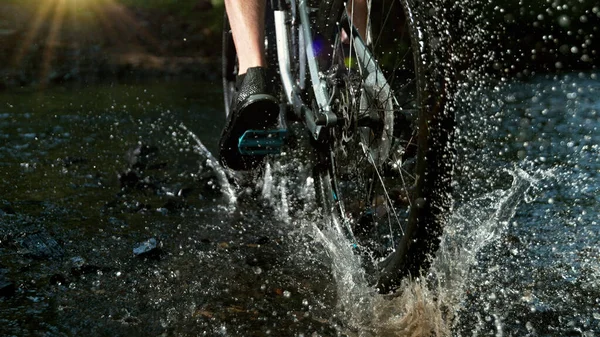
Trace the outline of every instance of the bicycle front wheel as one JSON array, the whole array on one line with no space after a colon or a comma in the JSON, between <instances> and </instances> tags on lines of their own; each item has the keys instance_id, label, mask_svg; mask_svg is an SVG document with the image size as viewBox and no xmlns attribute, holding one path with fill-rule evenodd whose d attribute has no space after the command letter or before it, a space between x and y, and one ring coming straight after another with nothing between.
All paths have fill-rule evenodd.
<instances>
[{"instance_id":1,"label":"bicycle front wheel","mask_svg":"<svg viewBox=\"0 0 600 337\"><path fill-rule=\"evenodd\" d=\"M441 32L436 31L430 16L435 13L428 3L409 0L373 1L368 11L367 29L359 33L354 24L352 10L362 10L351 1L333 0L319 2L314 41L321 70L330 80L331 92L336 92L333 108L344 123L331 131L331 174L333 182L327 185L338 202L340 215L351 224L357 241L373 262L374 281L382 293L397 288L404 276L417 277L428 269L433 255L439 247L441 233L451 208L450 188L453 159L452 143L454 124L454 114L451 105L451 70L446 53L449 39Z\"/></svg>"}]
</instances>

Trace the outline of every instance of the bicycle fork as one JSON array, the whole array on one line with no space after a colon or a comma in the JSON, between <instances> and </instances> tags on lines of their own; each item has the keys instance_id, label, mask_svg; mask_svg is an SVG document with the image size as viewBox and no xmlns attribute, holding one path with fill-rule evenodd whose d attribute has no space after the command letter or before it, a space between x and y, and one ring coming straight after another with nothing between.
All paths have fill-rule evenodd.
<instances>
[{"instance_id":1,"label":"bicycle fork","mask_svg":"<svg viewBox=\"0 0 600 337\"><path fill-rule=\"evenodd\" d=\"M315 140L319 138L323 129L337 124L338 120L336 114L331 111L330 104L331 97L328 91L326 82L320 74L313 46L313 42L308 14L309 9L305 0L300 0L296 8L296 0L291 0L287 10L286 5L282 0L277 0L273 2L277 54L281 78L287 100L296 116L304 122ZM305 63L307 63L310 73L310 78L317 105L318 111L312 111L302 100L299 86L303 87ZM298 53L300 65L300 83L296 83L291 70L292 51L290 47L291 42L289 38L292 29L298 28L297 15L300 19L298 34ZM297 7L298 13L295 13Z\"/></svg>"}]
</instances>

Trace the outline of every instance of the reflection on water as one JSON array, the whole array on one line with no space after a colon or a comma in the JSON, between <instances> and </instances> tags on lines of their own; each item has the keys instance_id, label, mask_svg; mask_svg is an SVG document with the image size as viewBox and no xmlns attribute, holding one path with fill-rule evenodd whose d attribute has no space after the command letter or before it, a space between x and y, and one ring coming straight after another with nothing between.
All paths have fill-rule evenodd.
<instances>
[{"instance_id":1,"label":"reflection on water","mask_svg":"<svg viewBox=\"0 0 600 337\"><path fill-rule=\"evenodd\" d=\"M464 122L464 127L486 125L479 137L466 136L461 140L465 148L476 149L462 155L470 159L459 176L469 177L471 184L465 190L470 193L503 184L503 180L498 178L504 168L519 167L539 179L534 185L529 198L517 208L515 216L504 225L505 230L492 237L492 242L481 252L468 277L465 301L457 330L465 334L486 335L490 334L554 336L575 335L594 336L600 329L597 301L600 296L598 234L599 184L597 179L600 168L599 142L600 110L598 74L569 74L557 76L538 77L534 81L509 83L505 88L487 96L481 117L473 123ZM481 139L486 139L482 147L475 144Z\"/></svg>"},{"instance_id":2,"label":"reflection on water","mask_svg":"<svg viewBox=\"0 0 600 337\"><path fill-rule=\"evenodd\" d=\"M223 122L220 93L213 86L168 85L116 86L0 94L0 283L0 335L27 335L39 330L52 335L266 335L377 336L446 334L459 335L595 335L600 329L598 305L600 269L598 198L600 90L595 74L572 74L512 83L482 92L460 115L454 215L431 273L421 281L406 283L406 291L392 298L379 295L367 283L358 258L344 239L318 228L311 205L310 179L300 164L272 163L266 175L257 182L234 188L212 158ZM133 248L148 242L158 242L155 253L136 257Z\"/></svg>"}]
</instances>

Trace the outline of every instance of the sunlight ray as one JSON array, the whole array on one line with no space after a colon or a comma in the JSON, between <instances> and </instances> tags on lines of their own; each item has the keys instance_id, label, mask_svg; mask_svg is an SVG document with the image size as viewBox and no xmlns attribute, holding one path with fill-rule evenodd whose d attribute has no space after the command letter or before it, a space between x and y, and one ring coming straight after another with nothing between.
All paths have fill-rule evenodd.
<instances>
[{"instance_id":1,"label":"sunlight ray","mask_svg":"<svg viewBox=\"0 0 600 337\"><path fill-rule=\"evenodd\" d=\"M143 53L162 53L163 49L157 38L154 37L126 6L115 0L92 0L86 1L64 0L43 0L34 10L31 21L25 31L24 36L13 55L11 61L12 66L17 69L23 67L24 58L33 58L37 64L29 65L39 78L39 83L45 85L56 61L59 48L63 43L65 48L79 48L81 36L78 32L82 29L100 30L102 34L96 35L109 41L98 41L106 46L105 42L113 46L120 47L127 46L128 50L137 50ZM30 69L22 69L29 73ZM77 63L79 60L70 60ZM41 49L36 48L39 44Z\"/></svg>"},{"instance_id":2,"label":"sunlight ray","mask_svg":"<svg viewBox=\"0 0 600 337\"><path fill-rule=\"evenodd\" d=\"M59 43L59 33L62 27L66 11L65 10L65 0L55 0L56 4L54 8L54 12L51 19L51 24L46 43L43 55L40 76L40 82L43 83L47 82L47 77L49 73L53 58L54 58L54 52Z\"/></svg>"},{"instance_id":3,"label":"sunlight ray","mask_svg":"<svg viewBox=\"0 0 600 337\"><path fill-rule=\"evenodd\" d=\"M126 43L124 36L115 26L115 23L119 20L115 17L107 14L107 11L105 5L107 0L101 2L99 1L90 4L90 9L94 15L98 20L103 30L108 31L105 35L110 39L110 43L113 43L117 45L122 45Z\"/></svg>"},{"instance_id":4,"label":"sunlight ray","mask_svg":"<svg viewBox=\"0 0 600 337\"><path fill-rule=\"evenodd\" d=\"M111 14L118 18L117 22L122 29L122 31L126 31L133 32L141 38L145 42L150 44L150 45L158 50L161 50L161 46L157 39L144 28L134 16L127 7L113 0L105 0L112 10Z\"/></svg>"},{"instance_id":5,"label":"sunlight ray","mask_svg":"<svg viewBox=\"0 0 600 337\"><path fill-rule=\"evenodd\" d=\"M13 66L18 67L22 61L24 56L31 47L34 40L39 34L41 25L45 21L54 2L55 1L42 1L42 3L39 7L34 17L34 20L30 27L27 31L26 35L22 42L19 46L13 58Z\"/></svg>"}]
</instances>

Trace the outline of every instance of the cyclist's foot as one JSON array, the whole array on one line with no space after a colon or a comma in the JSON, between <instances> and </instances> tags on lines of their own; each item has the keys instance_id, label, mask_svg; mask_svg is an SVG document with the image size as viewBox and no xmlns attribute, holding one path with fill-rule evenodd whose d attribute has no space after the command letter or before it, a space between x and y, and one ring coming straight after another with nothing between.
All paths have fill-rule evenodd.
<instances>
[{"instance_id":1,"label":"cyclist's foot","mask_svg":"<svg viewBox=\"0 0 600 337\"><path fill-rule=\"evenodd\" d=\"M233 100L232 113L228 116L226 125L222 133L219 145L220 153L220 160L223 165L235 170L251 170L258 167L262 163L265 156L261 154L253 155L242 155L238 147L241 136L248 130L262 130L273 129L277 127L279 114L279 107L276 99L272 92L272 85L269 81L267 74L266 68L260 67L248 68L246 75L240 75L237 95Z\"/></svg>"}]
</instances>

